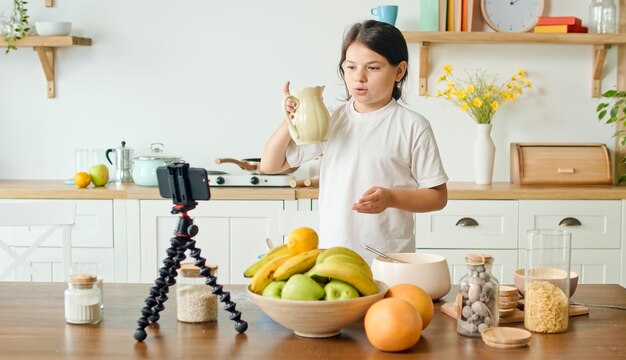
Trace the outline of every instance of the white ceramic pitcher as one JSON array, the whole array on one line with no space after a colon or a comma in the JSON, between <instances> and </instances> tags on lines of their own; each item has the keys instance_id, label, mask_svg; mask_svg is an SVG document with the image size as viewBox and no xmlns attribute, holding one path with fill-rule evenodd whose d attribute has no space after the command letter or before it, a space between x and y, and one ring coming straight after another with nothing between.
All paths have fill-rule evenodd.
<instances>
[{"instance_id":1,"label":"white ceramic pitcher","mask_svg":"<svg viewBox=\"0 0 626 360\"><path fill-rule=\"evenodd\" d=\"M322 93L325 86L317 86L315 87L308 87L295 92L291 95L285 97L283 101L283 109L285 113L285 119L289 127L289 132L292 138L297 145L319 143L327 140L330 131L329 118L329 113L322 100ZM295 103L295 111L292 118L286 110L286 103L290 100Z\"/></svg>"}]
</instances>

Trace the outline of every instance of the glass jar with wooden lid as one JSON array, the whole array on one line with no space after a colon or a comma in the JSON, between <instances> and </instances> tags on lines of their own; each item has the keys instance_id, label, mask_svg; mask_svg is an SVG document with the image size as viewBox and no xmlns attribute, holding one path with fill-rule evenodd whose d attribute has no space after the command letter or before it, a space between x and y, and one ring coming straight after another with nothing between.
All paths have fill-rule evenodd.
<instances>
[{"instance_id":1,"label":"glass jar with wooden lid","mask_svg":"<svg viewBox=\"0 0 626 360\"><path fill-rule=\"evenodd\" d=\"M179 276L176 293L177 303L177 319L182 322L196 323L214 321L217 319L217 296L212 293L212 288L208 285L204 284L205 277L200 274L200 269L192 263L182 263L179 272ZM207 264L212 276L216 276L217 269L217 265L213 264Z\"/></svg>"},{"instance_id":2,"label":"glass jar with wooden lid","mask_svg":"<svg viewBox=\"0 0 626 360\"><path fill-rule=\"evenodd\" d=\"M67 280L67 288L64 293L65 303L65 318L67 323L76 324L92 324L99 323L102 318L101 306L102 302L102 296L100 288L97 285L97 276L90 274L79 274L71 274Z\"/></svg>"},{"instance_id":3,"label":"glass jar with wooden lid","mask_svg":"<svg viewBox=\"0 0 626 360\"><path fill-rule=\"evenodd\" d=\"M499 320L499 282L491 272L494 258L488 254L471 253L466 256L467 273L459 281L459 293L458 298L461 303L461 313L458 319L457 328L457 332L462 335L480 337L482 332L489 328L498 326Z\"/></svg>"}]
</instances>

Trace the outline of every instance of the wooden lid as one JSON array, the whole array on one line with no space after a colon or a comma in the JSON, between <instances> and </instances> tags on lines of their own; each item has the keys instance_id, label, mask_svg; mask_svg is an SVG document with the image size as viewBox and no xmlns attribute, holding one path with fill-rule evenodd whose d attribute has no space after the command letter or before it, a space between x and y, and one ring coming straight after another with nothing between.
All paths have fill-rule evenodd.
<instances>
[{"instance_id":1,"label":"wooden lid","mask_svg":"<svg viewBox=\"0 0 626 360\"><path fill-rule=\"evenodd\" d=\"M466 263L469 265L479 265L490 264L494 261L492 256L488 254L475 253L471 253L466 256Z\"/></svg>"},{"instance_id":2,"label":"wooden lid","mask_svg":"<svg viewBox=\"0 0 626 360\"><path fill-rule=\"evenodd\" d=\"M498 348L513 348L526 346L529 342L531 337L531 333L524 329L509 327L497 327L484 330L481 334L482 339L487 345Z\"/></svg>"},{"instance_id":3,"label":"wooden lid","mask_svg":"<svg viewBox=\"0 0 626 360\"><path fill-rule=\"evenodd\" d=\"M98 280L96 275L88 274L73 274L69 276L68 277L68 283L76 285L89 285L94 283Z\"/></svg>"},{"instance_id":4,"label":"wooden lid","mask_svg":"<svg viewBox=\"0 0 626 360\"><path fill-rule=\"evenodd\" d=\"M193 263L181 263L180 271L182 276L187 277L198 278L203 277L200 273L200 268L199 268ZM218 269L217 264L206 264L205 266L209 268L212 275L214 275L216 270Z\"/></svg>"}]
</instances>

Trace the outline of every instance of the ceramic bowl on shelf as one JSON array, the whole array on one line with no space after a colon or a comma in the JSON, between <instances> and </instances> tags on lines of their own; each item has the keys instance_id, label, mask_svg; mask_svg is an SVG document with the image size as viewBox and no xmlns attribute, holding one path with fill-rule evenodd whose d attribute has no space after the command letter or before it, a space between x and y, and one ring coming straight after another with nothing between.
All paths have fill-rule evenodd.
<instances>
[{"instance_id":1,"label":"ceramic bowl on shelf","mask_svg":"<svg viewBox=\"0 0 626 360\"><path fill-rule=\"evenodd\" d=\"M537 276L532 279L546 281L555 285L558 286L565 276L565 272L562 270L550 268L541 268L536 270ZM514 271L514 282L515 286L523 297L525 294L525 269L521 268ZM570 272L569 296L571 297L575 292L577 287L579 276L576 272Z\"/></svg>"},{"instance_id":2,"label":"ceramic bowl on shelf","mask_svg":"<svg viewBox=\"0 0 626 360\"><path fill-rule=\"evenodd\" d=\"M37 34L41 36L60 36L69 35L71 31L72 26L72 22L47 21L43 21L41 22L36 22L35 27Z\"/></svg>"},{"instance_id":3,"label":"ceramic bowl on shelf","mask_svg":"<svg viewBox=\"0 0 626 360\"><path fill-rule=\"evenodd\" d=\"M376 281L379 290L377 294L352 299L332 301L317 301L287 300L261 296L251 291L247 285L246 289L247 295L260 307L262 311L279 324L294 331L296 335L312 338L324 338L338 335L343 328L362 319L371 305L384 297L388 289L384 283Z\"/></svg>"},{"instance_id":4,"label":"ceramic bowl on shelf","mask_svg":"<svg viewBox=\"0 0 626 360\"><path fill-rule=\"evenodd\" d=\"M375 257L371 266L374 279L384 282L390 287L399 284L406 283L413 284L425 290L433 300L439 299L447 294L451 287L451 279L447 261L445 257L436 254L416 253L390 253L386 256L406 262L406 263L393 262L385 259L380 256Z\"/></svg>"}]
</instances>

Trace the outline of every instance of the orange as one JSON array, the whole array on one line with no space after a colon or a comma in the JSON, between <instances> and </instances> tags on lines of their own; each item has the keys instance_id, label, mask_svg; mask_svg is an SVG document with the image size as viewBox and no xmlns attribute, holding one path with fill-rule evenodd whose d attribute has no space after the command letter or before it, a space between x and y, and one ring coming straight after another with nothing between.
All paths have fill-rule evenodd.
<instances>
[{"instance_id":1,"label":"orange","mask_svg":"<svg viewBox=\"0 0 626 360\"><path fill-rule=\"evenodd\" d=\"M403 300L396 298L385 298L374 303L368 310L365 316L364 322L364 326L368 340L376 348L383 351L393 352L405 350L414 346L420 340L422 329L422 321L419 313L414 306Z\"/></svg>"},{"instance_id":2,"label":"orange","mask_svg":"<svg viewBox=\"0 0 626 360\"><path fill-rule=\"evenodd\" d=\"M91 177L88 173L84 172L79 172L74 175L74 184L80 188L84 188L88 186L89 185L91 181Z\"/></svg>"},{"instance_id":3,"label":"orange","mask_svg":"<svg viewBox=\"0 0 626 360\"><path fill-rule=\"evenodd\" d=\"M422 320L422 329L425 329L431 321L434 314L434 306L431 298L425 290L413 284L399 284L390 288L384 297L392 297L401 299L407 301L417 309L421 316Z\"/></svg>"},{"instance_id":4,"label":"orange","mask_svg":"<svg viewBox=\"0 0 626 360\"><path fill-rule=\"evenodd\" d=\"M310 250L317 249L319 241L318 236L314 229L306 227L300 227L293 230L289 233L288 238L287 244L290 254L293 255L304 252Z\"/></svg>"}]
</instances>

